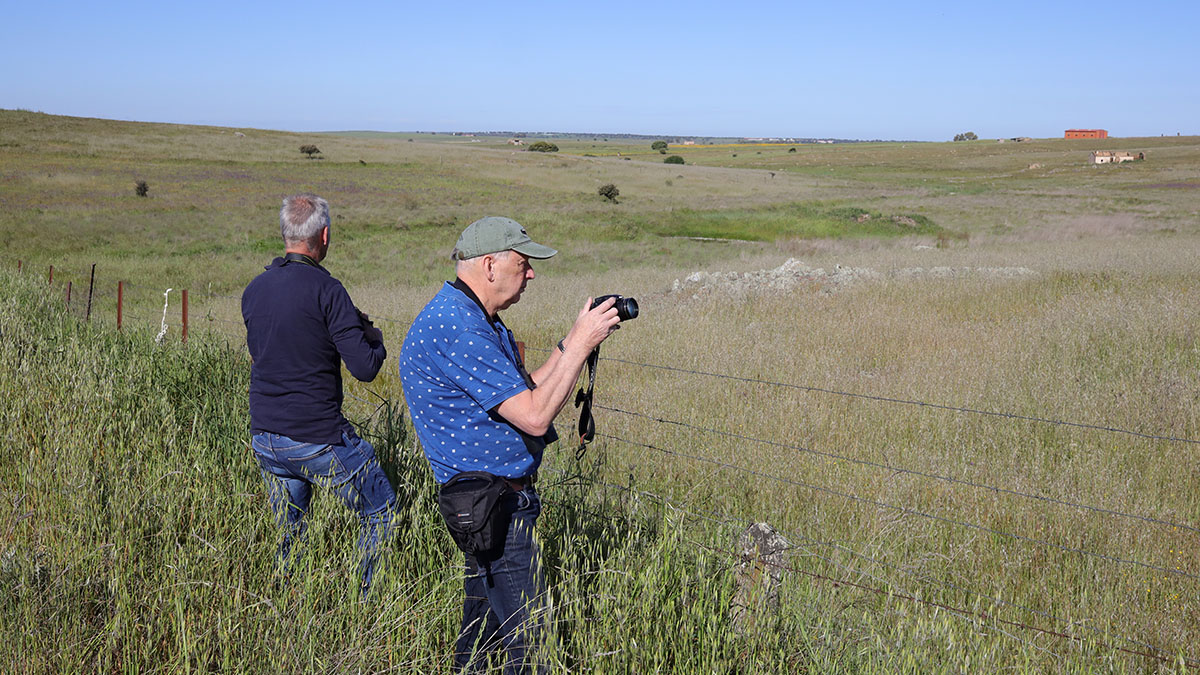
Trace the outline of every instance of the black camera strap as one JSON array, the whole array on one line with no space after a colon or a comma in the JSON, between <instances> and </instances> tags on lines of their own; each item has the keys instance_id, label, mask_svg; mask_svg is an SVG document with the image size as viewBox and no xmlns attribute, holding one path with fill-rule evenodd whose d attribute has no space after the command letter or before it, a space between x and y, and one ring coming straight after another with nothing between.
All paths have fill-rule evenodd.
<instances>
[{"instance_id":1,"label":"black camera strap","mask_svg":"<svg viewBox=\"0 0 1200 675\"><path fill-rule=\"evenodd\" d=\"M576 460L581 459L586 449L587 444L595 438L595 423L592 411L592 405L595 379L598 362L599 347L597 346L589 355L586 361L589 372L589 380L586 392L582 387L578 392L575 401L575 407L580 408L580 416L578 424L579 444L576 450Z\"/></svg>"}]
</instances>

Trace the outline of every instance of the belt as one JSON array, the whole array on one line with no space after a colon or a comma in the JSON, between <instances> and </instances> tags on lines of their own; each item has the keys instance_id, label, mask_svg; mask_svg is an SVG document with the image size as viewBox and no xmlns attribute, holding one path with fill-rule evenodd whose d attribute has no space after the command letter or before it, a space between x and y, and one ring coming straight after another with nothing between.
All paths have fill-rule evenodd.
<instances>
[{"instance_id":1,"label":"belt","mask_svg":"<svg viewBox=\"0 0 1200 675\"><path fill-rule=\"evenodd\" d=\"M525 477L514 479L504 478L505 481L513 491L518 492L524 491L536 483L537 476L536 472Z\"/></svg>"}]
</instances>

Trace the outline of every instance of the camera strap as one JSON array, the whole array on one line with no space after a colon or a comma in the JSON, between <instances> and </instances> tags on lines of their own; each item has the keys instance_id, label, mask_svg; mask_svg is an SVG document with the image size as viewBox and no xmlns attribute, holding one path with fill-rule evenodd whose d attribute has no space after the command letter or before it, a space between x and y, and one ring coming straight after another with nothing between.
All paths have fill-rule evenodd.
<instances>
[{"instance_id":1,"label":"camera strap","mask_svg":"<svg viewBox=\"0 0 1200 675\"><path fill-rule=\"evenodd\" d=\"M587 444L593 440L595 435L595 424L592 412L592 404L596 371L598 364L599 347L597 346L589 355L586 361L589 373L589 380L586 392L582 387L577 394L575 401L575 407L580 408L580 416L578 424L579 444L576 450L576 460L581 459L586 449Z\"/></svg>"}]
</instances>

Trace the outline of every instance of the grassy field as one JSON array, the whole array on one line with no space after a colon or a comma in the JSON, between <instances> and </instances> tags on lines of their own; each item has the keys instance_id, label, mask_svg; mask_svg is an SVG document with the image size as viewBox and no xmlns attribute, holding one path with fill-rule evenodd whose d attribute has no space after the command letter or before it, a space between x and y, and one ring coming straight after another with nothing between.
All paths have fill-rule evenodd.
<instances>
[{"instance_id":1,"label":"grassy field","mask_svg":"<svg viewBox=\"0 0 1200 675\"><path fill-rule=\"evenodd\" d=\"M666 166L649 146L565 140L551 156L446 136L336 136L113 122L0 110L0 200L6 264L0 272L0 386L9 400L0 418L14 461L0 471L0 583L13 600L0 609L0 670L429 671L444 664L457 622L459 569L432 503L432 479L409 432L393 364L373 384L348 384L348 413L370 433L405 499L406 532L392 552L374 605L351 602L354 525L335 503L318 497L310 548L298 584L279 590L270 576L274 534L246 442L246 366L235 296L278 250L276 216L281 196L310 189L330 199L336 219L329 266L395 347L413 316L452 270L446 256L462 226L485 213L513 216L562 254L547 262L505 321L528 343L532 362L561 336L587 295L616 292L639 298L643 314L604 345L596 389L598 439L579 462L568 443L548 452L541 529L554 599L547 659L558 672L686 672L1173 671L1200 664L1200 443L1200 359L1197 258L1200 248L1200 138L998 143L671 146L688 164ZM778 607L747 636L732 629L737 534L750 522L767 521L791 542ZM178 302L172 294L167 343L154 345L166 288L191 288L191 341L178 345ZM1120 166L1087 166L1089 149L1144 151L1148 160ZM94 261L99 285L91 323L81 321L80 286ZM116 280L130 281L125 332L113 331ZM595 194L608 181L622 190L618 205ZM297 147L315 142L325 159L306 160ZM75 288L70 312L63 307L65 281ZM136 180L149 182L149 197L134 196Z\"/></svg>"}]
</instances>

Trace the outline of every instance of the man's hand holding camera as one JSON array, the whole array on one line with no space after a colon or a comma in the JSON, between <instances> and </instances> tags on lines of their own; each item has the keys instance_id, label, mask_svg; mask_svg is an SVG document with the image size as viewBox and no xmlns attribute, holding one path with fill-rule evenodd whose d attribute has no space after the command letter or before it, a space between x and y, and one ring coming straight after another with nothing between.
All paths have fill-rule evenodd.
<instances>
[{"instance_id":1,"label":"man's hand holding camera","mask_svg":"<svg viewBox=\"0 0 1200 675\"><path fill-rule=\"evenodd\" d=\"M562 341L564 350L578 350L581 356L585 357L611 334L619 328L620 319L614 298L607 299L596 305L592 298L588 298L568 334Z\"/></svg>"},{"instance_id":2,"label":"man's hand holding camera","mask_svg":"<svg viewBox=\"0 0 1200 675\"><path fill-rule=\"evenodd\" d=\"M383 342L383 338L381 330L373 324L366 313L358 311L364 333L364 336L368 343L373 344L379 344Z\"/></svg>"}]
</instances>

